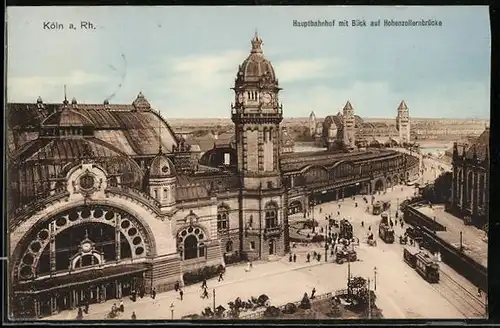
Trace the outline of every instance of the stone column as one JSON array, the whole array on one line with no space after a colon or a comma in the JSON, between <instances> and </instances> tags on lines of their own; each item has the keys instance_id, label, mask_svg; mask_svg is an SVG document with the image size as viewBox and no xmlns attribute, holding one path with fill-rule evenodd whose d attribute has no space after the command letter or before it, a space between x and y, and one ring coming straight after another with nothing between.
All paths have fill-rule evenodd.
<instances>
[{"instance_id":1,"label":"stone column","mask_svg":"<svg viewBox=\"0 0 500 328\"><path fill-rule=\"evenodd\" d=\"M56 252L55 237L54 233L55 231L54 222L51 222L50 227L50 237L49 235L50 241L50 256L50 270L51 276L56 270Z\"/></svg>"},{"instance_id":2,"label":"stone column","mask_svg":"<svg viewBox=\"0 0 500 328\"><path fill-rule=\"evenodd\" d=\"M121 257L121 242L120 244L121 238L120 231L121 215L115 213L115 218L116 222L115 229L115 245L116 255L116 259L117 263L120 259Z\"/></svg>"},{"instance_id":3,"label":"stone column","mask_svg":"<svg viewBox=\"0 0 500 328\"><path fill-rule=\"evenodd\" d=\"M34 303L33 301L34 307L34 313L36 318L39 318L41 314L40 311L40 301L38 296L35 296L34 299Z\"/></svg>"},{"instance_id":4,"label":"stone column","mask_svg":"<svg viewBox=\"0 0 500 328\"><path fill-rule=\"evenodd\" d=\"M75 309L76 308L77 300L76 296L76 292L73 288L70 293L70 307L71 309Z\"/></svg>"},{"instance_id":5,"label":"stone column","mask_svg":"<svg viewBox=\"0 0 500 328\"><path fill-rule=\"evenodd\" d=\"M58 312L57 309L57 300L56 295L51 295L50 298L50 311L52 315L56 314Z\"/></svg>"},{"instance_id":6,"label":"stone column","mask_svg":"<svg viewBox=\"0 0 500 328\"><path fill-rule=\"evenodd\" d=\"M119 280L115 280L116 297L118 299L122 297L122 284Z\"/></svg>"},{"instance_id":7,"label":"stone column","mask_svg":"<svg viewBox=\"0 0 500 328\"><path fill-rule=\"evenodd\" d=\"M102 285L101 292L102 290L101 303L102 303L106 301L106 285L104 285L106 284Z\"/></svg>"}]
</instances>

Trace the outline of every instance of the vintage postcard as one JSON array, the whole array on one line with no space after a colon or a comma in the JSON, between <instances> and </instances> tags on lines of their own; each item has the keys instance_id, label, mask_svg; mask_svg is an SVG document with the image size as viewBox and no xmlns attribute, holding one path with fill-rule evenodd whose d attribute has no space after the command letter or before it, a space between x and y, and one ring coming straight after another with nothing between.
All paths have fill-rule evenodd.
<instances>
[{"instance_id":1,"label":"vintage postcard","mask_svg":"<svg viewBox=\"0 0 500 328\"><path fill-rule=\"evenodd\" d=\"M214 7L7 7L7 158L8 312L11 320L112 320L390 319L487 318L487 272L489 181L490 32L488 7Z\"/></svg>"}]
</instances>

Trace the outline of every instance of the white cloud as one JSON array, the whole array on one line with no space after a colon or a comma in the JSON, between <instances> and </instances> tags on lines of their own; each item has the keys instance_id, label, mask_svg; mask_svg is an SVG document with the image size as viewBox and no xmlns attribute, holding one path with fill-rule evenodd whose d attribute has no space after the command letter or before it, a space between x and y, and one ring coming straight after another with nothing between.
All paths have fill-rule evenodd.
<instances>
[{"instance_id":1,"label":"white cloud","mask_svg":"<svg viewBox=\"0 0 500 328\"><path fill-rule=\"evenodd\" d=\"M109 82L109 80L106 76L89 73L81 70L75 70L66 75L52 76L11 77L7 77L7 93L8 101L33 101L33 97L40 95L44 98L47 98L47 95L57 94L62 95L63 86L66 85L70 88L73 87L80 87L98 84L105 84Z\"/></svg>"},{"instance_id":2,"label":"white cloud","mask_svg":"<svg viewBox=\"0 0 500 328\"><path fill-rule=\"evenodd\" d=\"M291 60L279 62L274 66L277 76L281 82L293 82L314 79L330 76L333 69L337 67L339 64L332 59L321 59L301 60Z\"/></svg>"}]
</instances>

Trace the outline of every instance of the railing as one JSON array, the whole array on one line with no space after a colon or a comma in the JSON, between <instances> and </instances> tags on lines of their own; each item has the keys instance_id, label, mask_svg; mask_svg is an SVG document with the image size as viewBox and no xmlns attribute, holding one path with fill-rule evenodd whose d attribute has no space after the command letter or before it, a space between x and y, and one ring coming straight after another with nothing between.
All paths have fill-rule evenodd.
<instances>
[{"instance_id":1,"label":"railing","mask_svg":"<svg viewBox=\"0 0 500 328\"><path fill-rule=\"evenodd\" d=\"M144 204L151 206L156 209L160 207L160 203L155 199L147 194L136 189L131 188L123 185L118 185L120 186L108 186L106 190L115 193L130 197Z\"/></svg>"}]
</instances>

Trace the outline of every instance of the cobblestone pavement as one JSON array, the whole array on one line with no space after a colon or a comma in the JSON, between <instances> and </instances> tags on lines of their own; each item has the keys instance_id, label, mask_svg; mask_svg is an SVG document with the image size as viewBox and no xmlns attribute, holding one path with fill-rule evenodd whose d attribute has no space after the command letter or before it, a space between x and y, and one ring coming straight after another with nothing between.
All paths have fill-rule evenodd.
<instances>
[{"instance_id":1,"label":"cobblestone pavement","mask_svg":"<svg viewBox=\"0 0 500 328\"><path fill-rule=\"evenodd\" d=\"M323 256L321 262L305 263L305 254L314 250L324 253L323 245L318 244L307 247L299 246L291 250L298 255L296 264L288 262L288 256L272 262L255 262L253 271L245 272L246 264L228 266L223 282L212 279L208 281L210 299L202 299L200 284L184 287L184 301L180 300L178 294L173 291L158 294L155 300L146 297L134 303L124 298L125 311L121 317L128 320L134 310L138 319L172 319L171 304L174 304L173 318L177 319L190 314L200 314L204 308L213 306L212 289L216 291L216 306L221 305L227 307L227 302L232 301L237 297L246 299L264 294L269 296L272 304L280 306L288 302L300 300L304 292L310 293L313 287L317 289L317 295L346 287L348 265L333 263L329 255L326 263ZM380 217L365 212L362 205L356 208L352 199L322 204L315 208L315 216L322 225L326 226L325 214L337 212L339 203L342 216L350 219L353 225L354 233L360 238L360 245L357 249L359 261L350 264L352 276L358 275L372 279L372 289L376 281L377 306L383 311L384 318L463 318L464 316L447 300L405 263L402 258L402 246L396 243L389 245L379 240L376 247L367 246L365 237L370 224L375 231ZM396 208L396 203L413 193L415 188L397 186L383 195L377 195L375 200L389 200L393 203L392 208ZM104 319L114 301L91 305L89 315L85 315L84 319ZM65 311L45 319L72 319L76 317L76 311ZM396 228L396 235L401 234L402 228ZM360 224L361 220L366 223L363 229ZM358 195L357 202L362 202ZM320 215L319 206L323 209ZM376 278L374 270L377 266Z\"/></svg>"}]
</instances>

